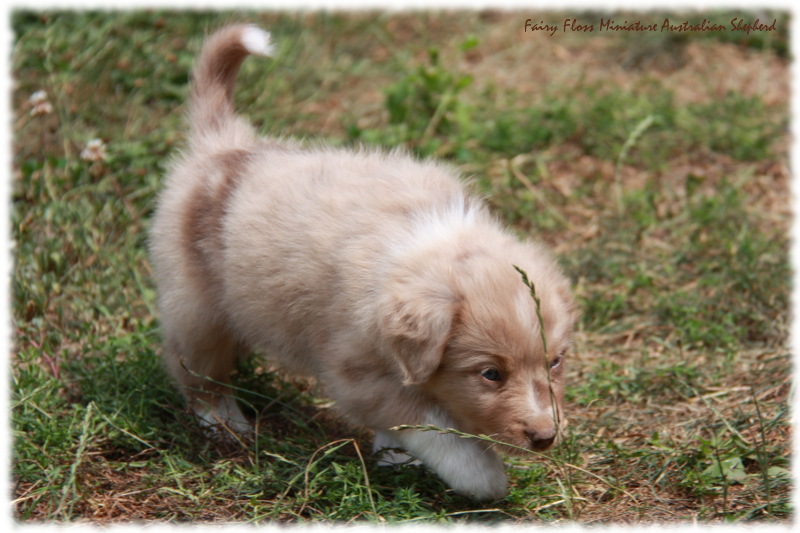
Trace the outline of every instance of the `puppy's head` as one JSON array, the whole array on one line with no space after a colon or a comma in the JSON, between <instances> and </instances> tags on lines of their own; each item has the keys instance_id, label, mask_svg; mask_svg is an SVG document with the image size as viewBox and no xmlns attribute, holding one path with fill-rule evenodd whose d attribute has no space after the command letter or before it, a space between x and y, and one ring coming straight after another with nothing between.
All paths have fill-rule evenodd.
<instances>
[{"instance_id":1,"label":"puppy's head","mask_svg":"<svg viewBox=\"0 0 800 533\"><path fill-rule=\"evenodd\" d=\"M568 282L543 249L519 245L513 252L463 254L445 268L430 260L395 285L392 311L384 319L394 355L403 373L405 386L419 386L452 418L459 430L473 434L484 434L515 447L538 451L546 450L555 442L563 423L564 367L576 314ZM513 264L519 264L535 288L539 303L535 301ZM508 453L520 452L510 447L502 447Z\"/></svg>"}]
</instances>

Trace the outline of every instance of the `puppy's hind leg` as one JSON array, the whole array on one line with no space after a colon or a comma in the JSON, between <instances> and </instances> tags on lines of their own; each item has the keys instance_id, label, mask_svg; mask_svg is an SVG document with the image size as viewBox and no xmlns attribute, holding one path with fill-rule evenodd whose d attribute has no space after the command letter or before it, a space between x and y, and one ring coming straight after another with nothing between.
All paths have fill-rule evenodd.
<instances>
[{"instance_id":1,"label":"puppy's hind leg","mask_svg":"<svg viewBox=\"0 0 800 533\"><path fill-rule=\"evenodd\" d=\"M166 343L166 362L171 375L178 382L190 407L203 425L220 428L228 428L238 433L245 433L252 430L252 426L241 411L237 404L230 386L230 374L236 360L238 344L231 334L223 326L205 324L200 326L193 324L187 328L181 328L182 324L172 324L168 322L164 324Z\"/></svg>"}]
</instances>

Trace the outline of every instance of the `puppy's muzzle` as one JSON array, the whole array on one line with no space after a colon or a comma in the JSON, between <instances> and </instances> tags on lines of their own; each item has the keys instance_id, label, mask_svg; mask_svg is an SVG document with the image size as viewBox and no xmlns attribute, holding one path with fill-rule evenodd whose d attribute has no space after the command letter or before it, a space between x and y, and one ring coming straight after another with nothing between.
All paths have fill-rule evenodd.
<instances>
[{"instance_id":1,"label":"puppy's muzzle","mask_svg":"<svg viewBox=\"0 0 800 533\"><path fill-rule=\"evenodd\" d=\"M529 448L534 451L544 451L551 447L556 440L557 432L555 428L548 428L546 429L525 430L525 434L528 440Z\"/></svg>"}]
</instances>

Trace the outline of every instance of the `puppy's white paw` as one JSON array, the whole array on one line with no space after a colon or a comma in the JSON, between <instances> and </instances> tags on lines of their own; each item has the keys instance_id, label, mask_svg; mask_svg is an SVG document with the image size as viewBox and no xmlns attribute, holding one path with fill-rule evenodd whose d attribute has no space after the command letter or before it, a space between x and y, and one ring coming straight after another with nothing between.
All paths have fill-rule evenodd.
<instances>
[{"instance_id":1,"label":"puppy's white paw","mask_svg":"<svg viewBox=\"0 0 800 533\"><path fill-rule=\"evenodd\" d=\"M402 466L417 466L422 465L421 461L402 451L394 449L385 449L379 453L379 458L377 464L379 466L385 467Z\"/></svg>"},{"instance_id":2,"label":"puppy's white paw","mask_svg":"<svg viewBox=\"0 0 800 533\"><path fill-rule=\"evenodd\" d=\"M398 443L401 448L408 450L411 455L420 459L427 467L433 471L450 487L457 492L479 501L491 501L500 499L506 496L508 491L508 482L503 461L488 445L473 439L465 439L453 434L441 433L436 431L403 430L390 433L389 440ZM431 412L428 420L434 425L441 428L452 427L452 423L447 416L440 412Z\"/></svg>"},{"instance_id":3,"label":"puppy's white paw","mask_svg":"<svg viewBox=\"0 0 800 533\"><path fill-rule=\"evenodd\" d=\"M502 459L492 450L485 449L477 455L470 453L466 454L468 458L462 468L449 469L446 480L455 491L479 501L494 501L504 498L508 493L508 480ZM483 448L479 444L478 448Z\"/></svg>"},{"instance_id":4,"label":"puppy's white paw","mask_svg":"<svg viewBox=\"0 0 800 533\"><path fill-rule=\"evenodd\" d=\"M202 426L212 428L216 430L223 430L226 428L238 434L245 434L254 430L252 425L241 411L235 400L232 396L224 395L217 403L212 405L207 403L199 404L194 407L194 413L198 418Z\"/></svg>"},{"instance_id":5,"label":"puppy's white paw","mask_svg":"<svg viewBox=\"0 0 800 533\"><path fill-rule=\"evenodd\" d=\"M385 431L376 431L373 443L373 453L380 456L376 465L386 467L391 466L422 465L422 462L401 450L398 450L401 446L396 440L392 438L390 433Z\"/></svg>"},{"instance_id":6,"label":"puppy's white paw","mask_svg":"<svg viewBox=\"0 0 800 533\"><path fill-rule=\"evenodd\" d=\"M410 453L422 460L425 465L433 471L453 490L478 501L489 501L498 500L506 496L508 482L503 461L496 453L483 444L474 440L464 439L455 435L406 430L399 440Z\"/></svg>"}]
</instances>

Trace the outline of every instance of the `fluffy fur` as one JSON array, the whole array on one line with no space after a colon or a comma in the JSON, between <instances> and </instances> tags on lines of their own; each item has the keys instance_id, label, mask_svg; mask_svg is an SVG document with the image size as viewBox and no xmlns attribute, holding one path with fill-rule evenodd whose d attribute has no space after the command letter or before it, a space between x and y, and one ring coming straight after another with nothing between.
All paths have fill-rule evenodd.
<instances>
[{"instance_id":1,"label":"fluffy fur","mask_svg":"<svg viewBox=\"0 0 800 533\"><path fill-rule=\"evenodd\" d=\"M316 377L345 416L376 431L375 448L401 448L433 470L455 490L482 501L504 497L507 483L502 460L487 443L432 431L392 430L395 426L430 424L488 436L520 448L542 451L553 444L562 423L563 359L576 315L568 283L547 251L535 242L520 242L502 229L480 200L470 194L456 172L440 163L418 160L403 153L304 147L284 140L259 138L251 126L235 115L231 97L238 68L248 54L270 54L269 34L250 25L230 25L208 38L195 68L189 111L188 147L172 166L153 221L151 253L158 288L167 366L193 409L206 424L225 424L241 432L250 427L227 386L236 354L243 349L261 351L290 371ZM539 297L548 350L544 352L536 306L514 265L526 271ZM408 458L403 452L385 453L384 463Z\"/></svg>"}]
</instances>

